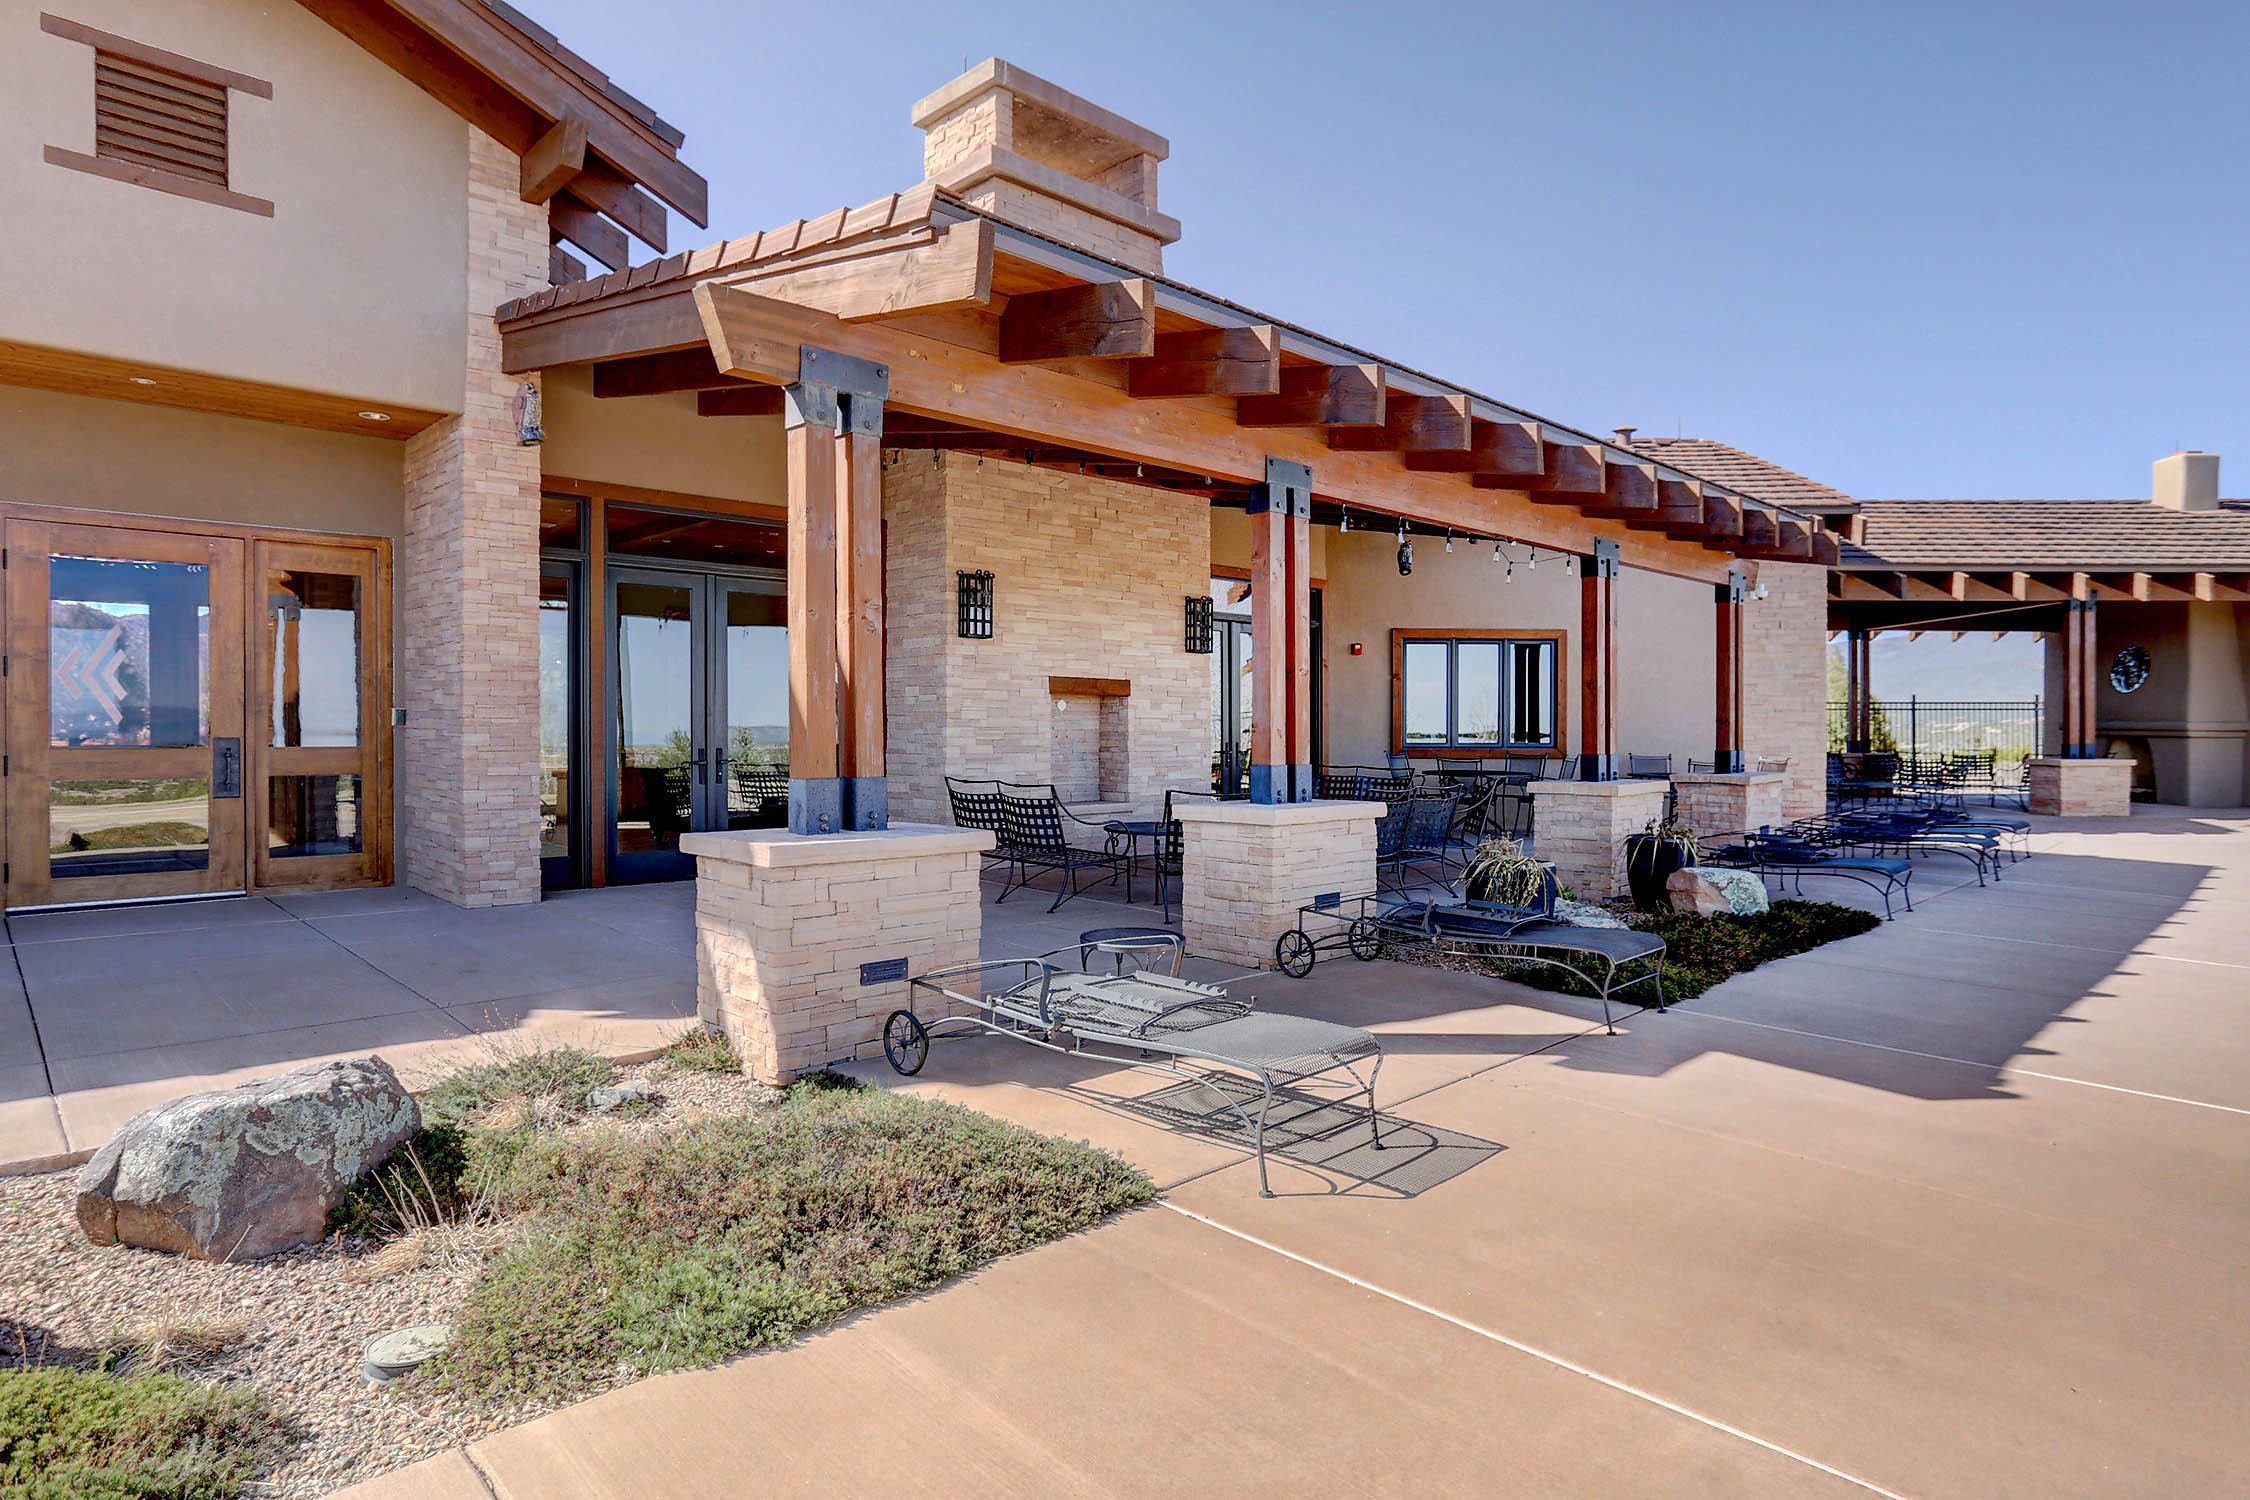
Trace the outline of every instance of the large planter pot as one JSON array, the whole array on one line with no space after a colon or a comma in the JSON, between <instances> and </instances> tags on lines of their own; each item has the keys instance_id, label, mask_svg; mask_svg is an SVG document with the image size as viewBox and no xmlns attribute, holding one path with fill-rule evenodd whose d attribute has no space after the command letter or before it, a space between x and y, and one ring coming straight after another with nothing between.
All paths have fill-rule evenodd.
<instances>
[{"instance_id":1,"label":"large planter pot","mask_svg":"<svg viewBox=\"0 0 2250 1500\"><path fill-rule=\"evenodd\" d=\"M1625 841L1626 869L1631 897L1636 907L1643 911L1654 912L1669 909L1669 900L1666 883L1672 873L1695 863L1693 852L1685 842L1643 833L1629 835Z\"/></svg>"}]
</instances>

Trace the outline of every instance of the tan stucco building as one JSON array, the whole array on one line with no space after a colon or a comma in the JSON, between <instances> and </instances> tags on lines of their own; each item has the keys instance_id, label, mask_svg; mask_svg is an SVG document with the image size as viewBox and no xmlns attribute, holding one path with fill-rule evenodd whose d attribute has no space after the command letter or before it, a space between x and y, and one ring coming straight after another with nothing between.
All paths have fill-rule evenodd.
<instances>
[{"instance_id":1,"label":"tan stucco building","mask_svg":"<svg viewBox=\"0 0 2250 1500\"><path fill-rule=\"evenodd\" d=\"M1785 759L1795 809L1818 805L1822 723L1805 705L1834 533L1816 516L1164 279L1162 250L1184 230L1158 207L1162 136L1000 61L977 67L914 106L926 142L919 182L877 203L684 252L667 240L706 200L674 128L525 18L497 3L80 0L65 14L0 0L0 89L19 148L0 155L1 235L20 292L0 307L0 500L8 524L7 901L12 907L401 880L467 906L536 901L542 888L688 875L682 836L824 818L945 821L947 775L1054 784L1080 809L1153 811L1167 788L1225 783L1283 800L1310 795L1309 767L1511 755L1578 762L1596 783L1628 752L1691 762ZM833 455L803 438L813 420L840 421ZM820 513L833 464L843 509Z\"/></svg>"}]
</instances>

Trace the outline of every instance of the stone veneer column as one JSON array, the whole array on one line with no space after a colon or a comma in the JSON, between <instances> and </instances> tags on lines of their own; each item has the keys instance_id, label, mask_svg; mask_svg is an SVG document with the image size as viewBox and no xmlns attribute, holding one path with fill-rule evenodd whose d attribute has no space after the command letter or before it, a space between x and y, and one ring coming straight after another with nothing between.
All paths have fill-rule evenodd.
<instances>
[{"instance_id":1,"label":"stone veneer column","mask_svg":"<svg viewBox=\"0 0 2250 1500\"><path fill-rule=\"evenodd\" d=\"M2133 761L2120 757L2068 758L2042 757L2026 760L2027 805L2030 812L2046 815L2076 817L2130 817Z\"/></svg>"},{"instance_id":2,"label":"stone veneer column","mask_svg":"<svg viewBox=\"0 0 2250 1500\"><path fill-rule=\"evenodd\" d=\"M1385 805L1373 802L1329 801L1287 804L1189 802L1174 809L1183 831L1183 870L1180 911L1187 950L1194 955L1270 968L1279 935L1298 924L1299 908L1324 895L1356 896L1376 888L1375 824Z\"/></svg>"},{"instance_id":3,"label":"stone veneer column","mask_svg":"<svg viewBox=\"0 0 2250 1500\"><path fill-rule=\"evenodd\" d=\"M892 1011L908 1007L909 986L901 979L862 984L862 965L902 959L911 974L978 959L981 945L980 855L995 842L990 832L895 823L886 830L817 835L747 831L683 835L680 848L697 859L696 911L699 1019L733 1039L751 1076L776 1085L832 1062L879 1054L883 1022ZM913 1006L927 1021L939 1013L918 995Z\"/></svg>"},{"instance_id":4,"label":"stone veneer column","mask_svg":"<svg viewBox=\"0 0 2250 1500\"><path fill-rule=\"evenodd\" d=\"M1671 778L1679 793L1678 818L1702 839L1725 838L1788 821L1785 806L1786 775L1779 773L1689 773Z\"/></svg>"},{"instance_id":5,"label":"stone veneer column","mask_svg":"<svg viewBox=\"0 0 2250 1500\"><path fill-rule=\"evenodd\" d=\"M1530 782L1529 790L1534 799L1532 848L1539 858L1555 865L1558 882L1584 900L1603 900L1626 891L1624 839L1663 815L1669 787L1665 780L1555 781Z\"/></svg>"},{"instance_id":6,"label":"stone veneer column","mask_svg":"<svg viewBox=\"0 0 2250 1500\"><path fill-rule=\"evenodd\" d=\"M1827 695L1827 570L1819 565L1757 562L1754 581L1769 597L1747 601L1743 607L1743 719L1739 736L1747 767L1754 770L1759 756L1788 759L1783 809L1790 818L1817 815L1826 807Z\"/></svg>"},{"instance_id":7,"label":"stone veneer column","mask_svg":"<svg viewBox=\"0 0 2250 1500\"><path fill-rule=\"evenodd\" d=\"M541 473L538 449L518 443L512 405L523 378L502 373L495 307L546 286L550 244L545 206L521 202L518 157L470 126L464 411L419 433L406 445L404 534L399 566L398 699L409 715L399 742L397 843L401 881L463 906L518 904L539 900L538 514Z\"/></svg>"}]
</instances>

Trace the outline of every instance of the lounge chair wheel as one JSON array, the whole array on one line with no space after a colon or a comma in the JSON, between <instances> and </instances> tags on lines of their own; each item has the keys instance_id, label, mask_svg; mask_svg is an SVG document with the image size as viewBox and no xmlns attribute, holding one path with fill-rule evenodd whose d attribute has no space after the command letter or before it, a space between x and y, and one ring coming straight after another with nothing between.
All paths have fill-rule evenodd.
<instances>
[{"instance_id":1,"label":"lounge chair wheel","mask_svg":"<svg viewBox=\"0 0 2250 1500\"><path fill-rule=\"evenodd\" d=\"M1311 972L1317 959L1312 941L1301 931L1293 929L1283 933L1276 943L1276 962L1281 971L1293 978L1303 978Z\"/></svg>"},{"instance_id":2,"label":"lounge chair wheel","mask_svg":"<svg viewBox=\"0 0 2250 1500\"><path fill-rule=\"evenodd\" d=\"M1355 920L1348 930L1347 938L1349 950L1354 957L1362 961L1372 961L1379 956L1381 948L1381 935L1374 923L1363 920Z\"/></svg>"},{"instance_id":3,"label":"lounge chair wheel","mask_svg":"<svg viewBox=\"0 0 2250 1500\"><path fill-rule=\"evenodd\" d=\"M895 1071L904 1076L912 1076L919 1072L928 1057L929 1039L926 1027L908 1010L893 1011L886 1021L883 1034L884 1054Z\"/></svg>"}]
</instances>

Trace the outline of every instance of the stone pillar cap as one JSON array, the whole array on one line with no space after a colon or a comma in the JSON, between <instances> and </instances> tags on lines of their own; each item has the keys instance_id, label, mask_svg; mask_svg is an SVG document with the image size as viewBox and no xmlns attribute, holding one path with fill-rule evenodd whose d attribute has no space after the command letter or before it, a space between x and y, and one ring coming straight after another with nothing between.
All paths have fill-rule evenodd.
<instances>
[{"instance_id":1,"label":"stone pillar cap","mask_svg":"<svg viewBox=\"0 0 2250 1500\"><path fill-rule=\"evenodd\" d=\"M682 834L679 843L681 851L701 859L764 867L902 859L992 850L997 840L992 832L945 825L895 823L886 829L807 835L778 830L747 830Z\"/></svg>"}]
</instances>

